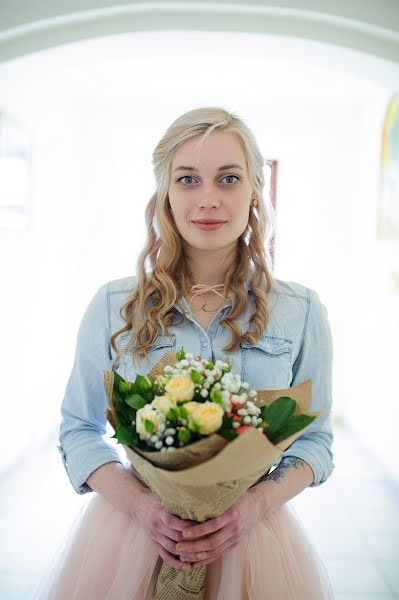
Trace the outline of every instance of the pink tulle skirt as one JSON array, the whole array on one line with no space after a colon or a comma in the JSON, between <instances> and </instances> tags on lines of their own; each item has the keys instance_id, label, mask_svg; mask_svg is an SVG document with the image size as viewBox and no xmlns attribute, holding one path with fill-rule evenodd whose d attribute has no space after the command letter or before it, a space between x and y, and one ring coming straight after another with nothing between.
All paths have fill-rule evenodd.
<instances>
[{"instance_id":1,"label":"pink tulle skirt","mask_svg":"<svg viewBox=\"0 0 399 600\"><path fill-rule=\"evenodd\" d=\"M77 513L69 534L55 556L35 595L33 600L146 600L152 596L149 592L154 583L154 575L159 567L158 552L147 531L114 507L100 495L93 492L90 501ZM286 503L266 519L253 526L237 545L207 567L206 586L206 600L329 600L334 598L332 587L324 564L310 541L298 516L290 504Z\"/></svg>"}]
</instances>

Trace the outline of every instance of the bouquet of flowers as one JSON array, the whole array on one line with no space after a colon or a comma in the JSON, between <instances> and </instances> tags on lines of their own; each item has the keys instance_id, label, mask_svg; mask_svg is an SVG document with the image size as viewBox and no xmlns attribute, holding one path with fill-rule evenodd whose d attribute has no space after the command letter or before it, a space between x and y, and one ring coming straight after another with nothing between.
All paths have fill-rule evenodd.
<instances>
[{"instance_id":1,"label":"bouquet of flowers","mask_svg":"<svg viewBox=\"0 0 399 600\"><path fill-rule=\"evenodd\" d=\"M168 351L146 376L138 375L133 383L128 381L115 372L104 371L104 382L110 407L105 413L115 432L114 437L124 446L134 474L149 487L168 512L184 519L203 521L223 513L274 464L285 450L319 414L307 412L310 402L311 389L309 381L288 390L249 390L249 385L232 372L232 364L228 361L211 362L192 355L181 349L175 354ZM154 583L153 598L171 597L175 599L202 598L204 593L206 567L194 567L186 572L173 569L161 561Z\"/></svg>"}]
</instances>

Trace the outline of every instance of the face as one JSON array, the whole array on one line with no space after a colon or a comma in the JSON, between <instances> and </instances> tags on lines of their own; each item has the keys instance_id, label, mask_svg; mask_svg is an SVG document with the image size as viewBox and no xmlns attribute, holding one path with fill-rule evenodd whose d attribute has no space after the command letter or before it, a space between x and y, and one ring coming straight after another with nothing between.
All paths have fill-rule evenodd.
<instances>
[{"instance_id":1,"label":"face","mask_svg":"<svg viewBox=\"0 0 399 600\"><path fill-rule=\"evenodd\" d=\"M248 176L245 155L237 134L226 131L214 131L206 139L200 149L199 142L202 134L188 140L179 147L173 156L169 189L169 199L175 223L183 239L183 244L199 250L210 251L233 248L247 226L252 195L252 188Z\"/></svg>"}]
</instances>

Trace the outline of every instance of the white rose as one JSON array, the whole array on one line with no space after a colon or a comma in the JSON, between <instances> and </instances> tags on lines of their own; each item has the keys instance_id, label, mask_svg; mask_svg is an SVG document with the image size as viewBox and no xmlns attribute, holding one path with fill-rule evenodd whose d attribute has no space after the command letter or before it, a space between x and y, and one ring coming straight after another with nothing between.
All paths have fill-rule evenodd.
<instances>
[{"instance_id":1,"label":"white rose","mask_svg":"<svg viewBox=\"0 0 399 600\"><path fill-rule=\"evenodd\" d=\"M164 396L157 396L152 402L152 406L166 415L168 413L170 409L175 408L176 408L177 404L176 400L173 398L167 395L162 395Z\"/></svg>"},{"instance_id":2,"label":"white rose","mask_svg":"<svg viewBox=\"0 0 399 600\"><path fill-rule=\"evenodd\" d=\"M139 435L141 439L150 439L152 435L156 434L160 430L160 426L164 426L166 418L163 413L152 408L143 407L137 411L136 416L136 430ZM149 421L154 424L153 431L147 431L145 427L145 421Z\"/></svg>"}]
</instances>

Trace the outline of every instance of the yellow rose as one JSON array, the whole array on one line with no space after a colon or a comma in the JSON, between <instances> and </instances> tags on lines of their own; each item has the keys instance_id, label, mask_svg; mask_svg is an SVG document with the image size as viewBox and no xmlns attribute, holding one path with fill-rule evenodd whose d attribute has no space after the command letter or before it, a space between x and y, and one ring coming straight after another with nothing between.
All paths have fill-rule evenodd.
<instances>
[{"instance_id":1,"label":"yellow rose","mask_svg":"<svg viewBox=\"0 0 399 600\"><path fill-rule=\"evenodd\" d=\"M195 388L194 383L191 379L189 375L182 375L180 376L176 376L171 379L165 387L166 392L175 399L178 403L182 403L193 399Z\"/></svg>"},{"instance_id":2,"label":"yellow rose","mask_svg":"<svg viewBox=\"0 0 399 600\"><path fill-rule=\"evenodd\" d=\"M165 426L165 415L161 412L159 412L151 408L143 407L137 411L136 416L136 430L139 435L141 439L149 439L152 435L157 433L161 428ZM145 427L145 420L151 421L154 426L152 432L148 432Z\"/></svg>"},{"instance_id":3,"label":"yellow rose","mask_svg":"<svg viewBox=\"0 0 399 600\"><path fill-rule=\"evenodd\" d=\"M157 396L152 402L152 406L166 415L169 411L170 409L175 408L176 408L177 404L176 400L173 398L167 395L162 395L164 396Z\"/></svg>"},{"instance_id":4,"label":"yellow rose","mask_svg":"<svg viewBox=\"0 0 399 600\"><path fill-rule=\"evenodd\" d=\"M209 401L202 403L196 403L197 405L190 416L190 420L195 421L199 427L199 433L203 435L209 435L219 430L222 424L224 411L222 407L219 404Z\"/></svg>"},{"instance_id":5,"label":"yellow rose","mask_svg":"<svg viewBox=\"0 0 399 600\"><path fill-rule=\"evenodd\" d=\"M190 401L184 404L184 406L190 418L196 408L200 403L195 401Z\"/></svg>"}]
</instances>

